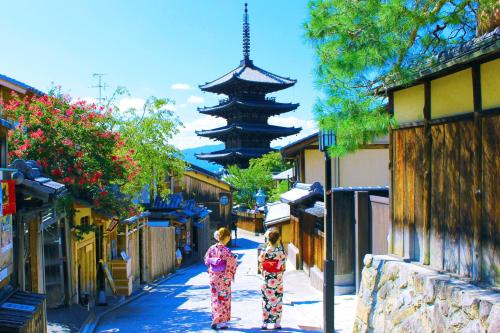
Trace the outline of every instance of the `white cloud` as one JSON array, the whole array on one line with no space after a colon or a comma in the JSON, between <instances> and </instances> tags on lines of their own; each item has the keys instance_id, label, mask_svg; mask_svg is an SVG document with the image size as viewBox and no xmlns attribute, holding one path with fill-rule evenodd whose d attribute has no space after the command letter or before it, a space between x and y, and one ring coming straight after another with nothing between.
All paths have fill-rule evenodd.
<instances>
[{"instance_id":1,"label":"white cloud","mask_svg":"<svg viewBox=\"0 0 500 333\"><path fill-rule=\"evenodd\" d=\"M211 129L227 125L226 122L223 118L217 118L209 116L203 116L190 122L184 122L184 127L180 127L180 132L173 138L171 143L179 149L184 149L197 147L207 145L212 145L217 144L217 142L208 138L200 137L196 135L195 131Z\"/></svg>"},{"instance_id":2,"label":"white cloud","mask_svg":"<svg viewBox=\"0 0 500 333\"><path fill-rule=\"evenodd\" d=\"M318 131L317 122L314 120L306 120L291 116L291 117L276 116L269 119L269 124L274 125L289 127L302 127L302 131L295 135L279 139L274 140L270 143L272 147L281 147L305 137L310 135L317 131Z\"/></svg>"},{"instance_id":3,"label":"white cloud","mask_svg":"<svg viewBox=\"0 0 500 333\"><path fill-rule=\"evenodd\" d=\"M195 95L191 96L187 99L187 103L190 104L202 104L204 102L204 98L200 96L193 96Z\"/></svg>"},{"instance_id":4,"label":"white cloud","mask_svg":"<svg viewBox=\"0 0 500 333\"><path fill-rule=\"evenodd\" d=\"M145 103L145 100L140 98L123 98L119 101L118 106L121 111L125 111L131 109L131 108L139 110L142 109Z\"/></svg>"},{"instance_id":5,"label":"white cloud","mask_svg":"<svg viewBox=\"0 0 500 333\"><path fill-rule=\"evenodd\" d=\"M193 89L189 84L183 83L176 83L171 85L171 89L176 90L189 90Z\"/></svg>"},{"instance_id":6,"label":"white cloud","mask_svg":"<svg viewBox=\"0 0 500 333\"><path fill-rule=\"evenodd\" d=\"M119 101L118 106L118 107L122 112L128 110L132 108L138 110L142 110L144 106L145 102L145 100L141 98L130 98L126 97L128 98L123 98ZM177 107L173 104L170 103L166 105L165 104L164 109L171 111L175 111Z\"/></svg>"}]
</instances>

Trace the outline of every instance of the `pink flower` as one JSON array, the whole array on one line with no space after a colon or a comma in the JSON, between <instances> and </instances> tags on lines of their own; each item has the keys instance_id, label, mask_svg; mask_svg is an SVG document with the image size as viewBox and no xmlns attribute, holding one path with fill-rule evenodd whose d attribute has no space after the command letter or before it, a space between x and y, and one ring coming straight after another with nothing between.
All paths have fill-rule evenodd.
<instances>
[{"instance_id":1,"label":"pink flower","mask_svg":"<svg viewBox=\"0 0 500 333\"><path fill-rule=\"evenodd\" d=\"M66 138L62 140L62 144L68 146L73 146L74 144L72 140L68 138Z\"/></svg>"},{"instance_id":2,"label":"pink flower","mask_svg":"<svg viewBox=\"0 0 500 333\"><path fill-rule=\"evenodd\" d=\"M270 279L268 282L268 286L271 288L275 288L278 284L278 280L276 279Z\"/></svg>"},{"instance_id":3,"label":"pink flower","mask_svg":"<svg viewBox=\"0 0 500 333\"><path fill-rule=\"evenodd\" d=\"M267 298L268 296L268 298L273 296L274 294L273 290L269 289L265 289L264 293Z\"/></svg>"},{"instance_id":4,"label":"pink flower","mask_svg":"<svg viewBox=\"0 0 500 333\"><path fill-rule=\"evenodd\" d=\"M72 116L74 115L74 111L70 109L67 109L66 112L65 112L68 117Z\"/></svg>"},{"instance_id":5,"label":"pink flower","mask_svg":"<svg viewBox=\"0 0 500 333\"><path fill-rule=\"evenodd\" d=\"M273 296L269 298L269 302L274 306L275 305L278 303L278 298L274 296Z\"/></svg>"},{"instance_id":6,"label":"pink flower","mask_svg":"<svg viewBox=\"0 0 500 333\"><path fill-rule=\"evenodd\" d=\"M278 286L277 291L279 293L283 293L284 287L283 289L283 285L279 285L281 286Z\"/></svg>"},{"instance_id":7,"label":"pink flower","mask_svg":"<svg viewBox=\"0 0 500 333\"><path fill-rule=\"evenodd\" d=\"M42 129L38 129L34 132L33 132L30 134L31 138L39 138L43 137L44 133Z\"/></svg>"}]
</instances>

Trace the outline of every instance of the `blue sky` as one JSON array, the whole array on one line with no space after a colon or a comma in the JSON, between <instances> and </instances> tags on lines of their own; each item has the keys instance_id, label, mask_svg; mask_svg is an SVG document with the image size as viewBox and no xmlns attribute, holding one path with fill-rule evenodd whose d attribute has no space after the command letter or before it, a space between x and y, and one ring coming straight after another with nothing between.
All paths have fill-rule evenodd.
<instances>
[{"instance_id":1,"label":"blue sky","mask_svg":"<svg viewBox=\"0 0 500 333\"><path fill-rule=\"evenodd\" d=\"M0 30L2 34L2 49L0 53L0 72L42 90L48 90L52 83L60 85L75 98L91 99L97 97L93 73L105 73L104 80L110 87L104 93L109 96L117 85L125 86L131 94L119 102L122 107L139 106L148 96L169 97L177 102L172 108L185 125L174 141L179 148L188 148L211 143L195 136L193 131L223 125L222 120L199 115L196 106L215 105L222 96L200 92L198 85L215 79L237 66L242 57L242 21L244 1L234 0L196 0L132 1L127 0L47 1L18 1L2 2L0 13ZM319 93L314 85L314 49L306 42L303 24L307 18L307 0L248 0L251 29L251 57L256 65L276 74L297 79L297 84L292 88L273 95L283 102L300 102L299 110L269 121L287 126L301 126L305 129L301 134L273 144L280 145L311 133L316 128L311 110Z\"/></svg>"}]
</instances>

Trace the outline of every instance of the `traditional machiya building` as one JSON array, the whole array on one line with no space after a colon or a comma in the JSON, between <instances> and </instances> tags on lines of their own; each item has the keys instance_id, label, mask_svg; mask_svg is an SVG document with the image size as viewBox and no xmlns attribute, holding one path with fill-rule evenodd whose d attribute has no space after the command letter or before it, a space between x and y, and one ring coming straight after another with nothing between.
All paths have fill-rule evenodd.
<instances>
[{"instance_id":1,"label":"traditional machiya building","mask_svg":"<svg viewBox=\"0 0 500 333\"><path fill-rule=\"evenodd\" d=\"M226 166L235 164L241 167L248 167L248 163L251 158L257 158L273 150L269 145L272 140L298 133L302 129L268 125L268 117L279 115L296 109L300 105L291 103L279 103L272 97L266 97L267 94L282 90L293 86L297 81L276 75L255 66L250 58L250 30L246 5L245 6L243 37L243 59L238 67L218 79L200 86L202 91L226 95L226 99L221 100L217 106L200 108L199 112L206 115L224 118L227 122L225 126L209 130L196 131L198 135L221 141L225 143L225 149L208 153L198 154L197 158L206 160Z\"/></svg>"},{"instance_id":2,"label":"traditional machiya building","mask_svg":"<svg viewBox=\"0 0 500 333\"><path fill-rule=\"evenodd\" d=\"M45 269L44 244L39 236L43 231L33 231L46 226L53 231L52 224L60 225L60 221L55 220L54 211L50 209L56 195L57 190L50 189L38 181L27 179L16 169L7 167L8 146L7 141L7 131L14 129L8 121L0 118L0 162L2 181L2 198L0 224L0 331L44 332L46 328L46 297L43 293L53 290L52 286L47 286L46 282L51 280L50 276L46 279ZM43 93L38 90L14 79L0 74L0 98L4 101L8 101L13 93L24 95L35 95ZM19 222L27 207L23 205L27 197L32 197L35 207L29 207L37 216L33 224L26 225ZM64 286L59 283L64 280L63 276L55 287L60 287L56 302L64 301ZM44 216L38 208L42 206L46 208ZM57 256L60 264L65 258ZM36 256L36 262L28 260ZM26 197L24 190L30 192ZM15 201L19 199L19 206Z\"/></svg>"},{"instance_id":3,"label":"traditional machiya building","mask_svg":"<svg viewBox=\"0 0 500 333\"><path fill-rule=\"evenodd\" d=\"M390 252L394 257L366 256L355 327L355 332L367 327L376 331L394 331L402 329L413 331L456 331L491 332L500 330L500 297L491 290L500 288L500 209L498 203L500 190L500 28L440 55L432 66L419 70L417 77L408 84L389 88L389 108L400 125L390 132L391 188L391 237ZM366 297L378 293L379 297ZM381 275L374 280L373 274Z\"/></svg>"},{"instance_id":4,"label":"traditional machiya building","mask_svg":"<svg viewBox=\"0 0 500 333\"><path fill-rule=\"evenodd\" d=\"M332 167L333 187L388 186L390 182L388 139L382 137L354 152L340 158L334 158L332 162ZM284 159L293 163L293 179L299 182L312 184L311 183L318 182L324 186L325 170L325 160L324 153L319 150L319 144L318 133L316 132L302 139L293 142L281 148L281 154Z\"/></svg>"},{"instance_id":5,"label":"traditional machiya building","mask_svg":"<svg viewBox=\"0 0 500 333\"><path fill-rule=\"evenodd\" d=\"M214 173L195 165L191 164L186 169L181 180L182 188L178 190L183 192L185 198L195 200L198 204L202 204L211 211L210 218L213 228L224 226L231 228L231 210L233 203L233 192L237 189Z\"/></svg>"},{"instance_id":6,"label":"traditional machiya building","mask_svg":"<svg viewBox=\"0 0 500 333\"><path fill-rule=\"evenodd\" d=\"M331 192L332 204L332 223L334 227L333 252L336 265L335 286L335 294L348 294L353 293L360 278L359 258L368 252L387 253L388 219L388 199L389 169L388 138L381 138L363 147L358 151L332 160L332 185L326 190ZM313 286L319 289L323 289L323 268L325 240L324 235L324 223L325 207L322 189L312 200L309 192L314 188L325 187L325 153L319 150L319 133L313 134L281 148L282 157L293 164L291 179L297 182L290 191L282 195L281 201L290 205L290 220L283 219L278 223L272 220L274 210L278 210L279 205L270 207L265 223L267 227L277 224L285 234L291 233L291 243L288 247L292 264L309 274ZM377 246L386 244L384 248L379 250ZM286 196L299 196L292 200ZM357 229L362 225L364 229ZM377 251L371 250L377 247Z\"/></svg>"}]
</instances>

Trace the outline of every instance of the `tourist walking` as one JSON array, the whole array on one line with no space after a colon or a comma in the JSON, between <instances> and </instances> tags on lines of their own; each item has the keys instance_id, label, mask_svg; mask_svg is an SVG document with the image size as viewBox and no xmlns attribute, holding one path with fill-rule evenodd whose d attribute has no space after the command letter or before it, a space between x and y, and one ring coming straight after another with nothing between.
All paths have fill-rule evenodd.
<instances>
[{"instance_id":1,"label":"tourist walking","mask_svg":"<svg viewBox=\"0 0 500 333\"><path fill-rule=\"evenodd\" d=\"M208 271L210 279L211 295L212 321L211 329L219 329L226 329L231 316L231 284L234 279L237 267L237 258L226 245L230 240L230 231L226 228L221 228L215 232L214 236L218 243L210 247L207 252L204 259L205 263L208 267Z\"/></svg>"},{"instance_id":2,"label":"tourist walking","mask_svg":"<svg viewBox=\"0 0 500 333\"><path fill-rule=\"evenodd\" d=\"M282 306L283 296L283 273L285 269L286 255L281 239L279 231L273 228L268 231L267 236L268 242L266 247L261 253L259 257L259 262L261 266L264 282L261 289L263 300L262 304L263 312L263 320L262 329L267 330L269 324L274 324L274 329L281 329Z\"/></svg>"}]
</instances>

